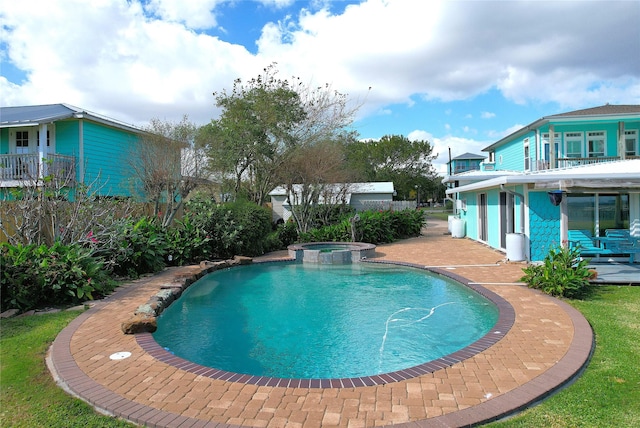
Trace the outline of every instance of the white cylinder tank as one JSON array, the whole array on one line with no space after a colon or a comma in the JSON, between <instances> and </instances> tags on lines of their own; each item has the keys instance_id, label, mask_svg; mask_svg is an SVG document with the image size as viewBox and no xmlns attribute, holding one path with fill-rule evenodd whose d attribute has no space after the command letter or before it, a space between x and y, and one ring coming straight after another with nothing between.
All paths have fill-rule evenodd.
<instances>
[{"instance_id":1,"label":"white cylinder tank","mask_svg":"<svg viewBox=\"0 0 640 428\"><path fill-rule=\"evenodd\" d=\"M465 236L465 220L457 217L452 219L451 230L451 234L453 238L464 238Z\"/></svg>"},{"instance_id":2,"label":"white cylinder tank","mask_svg":"<svg viewBox=\"0 0 640 428\"><path fill-rule=\"evenodd\" d=\"M452 231L452 223L454 218L456 218L456 215L448 215L448 233L451 233Z\"/></svg>"},{"instance_id":3,"label":"white cylinder tank","mask_svg":"<svg viewBox=\"0 0 640 428\"><path fill-rule=\"evenodd\" d=\"M524 234L520 233L506 233L506 256L509 261L523 261L526 259L525 254L525 244Z\"/></svg>"}]
</instances>

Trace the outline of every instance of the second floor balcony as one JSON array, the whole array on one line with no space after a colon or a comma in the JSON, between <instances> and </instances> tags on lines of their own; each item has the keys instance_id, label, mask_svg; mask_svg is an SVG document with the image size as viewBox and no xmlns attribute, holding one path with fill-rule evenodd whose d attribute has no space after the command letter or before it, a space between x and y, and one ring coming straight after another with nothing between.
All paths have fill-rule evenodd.
<instances>
[{"instance_id":1,"label":"second floor balcony","mask_svg":"<svg viewBox=\"0 0 640 428\"><path fill-rule=\"evenodd\" d=\"M37 185L40 180L49 177L57 182L60 186L71 186L75 185L76 175L76 158L73 156L68 156L56 154L46 154L42 157L37 153L30 154L4 154L0 155L0 187L17 187L22 186Z\"/></svg>"}]
</instances>

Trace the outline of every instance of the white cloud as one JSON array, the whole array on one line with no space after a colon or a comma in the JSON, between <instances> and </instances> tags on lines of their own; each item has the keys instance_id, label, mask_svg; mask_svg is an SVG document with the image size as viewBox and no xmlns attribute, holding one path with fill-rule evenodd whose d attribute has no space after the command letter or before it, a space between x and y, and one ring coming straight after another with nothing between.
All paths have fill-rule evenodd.
<instances>
[{"instance_id":1,"label":"white cloud","mask_svg":"<svg viewBox=\"0 0 640 428\"><path fill-rule=\"evenodd\" d=\"M254 76L275 60L283 76L295 75L322 83L329 82L340 91L366 101L360 115L392 114L391 104L411 105L422 100L469 100L495 87L506 99L522 104L555 101L559 106L579 108L606 103L640 103L640 56L631 54L640 47L640 11L634 1L490 2L371 0L347 7L341 15L330 14L319 0L298 15L265 25L257 42L258 54L198 31L217 26L216 11L223 0L151 0L143 4L136 0L44 0L3 2L1 38L6 45L5 60L26 73L26 82L11 82L0 78L0 104L5 105L66 102L138 124L153 117L180 117L186 113L195 121L206 122L215 114L212 92L230 87L235 78ZM291 0L260 0L264 7L279 8L294 4Z\"/></svg>"},{"instance_id":2,"label":"white cloud","mask_svg":"<svg viewBox=\"0 0 640 428\"><path fill-rule=\"evenodd\" d=\"M495 113L489 112L482 112L481 115L482 118L485 119L490 119L495 117L496 115Z\"/></svg>"},{"instance_id":3,"label":"white cloud","mask_svg":"<svg viewBox=\"0 0 640 428\"><path fill-rule=\"evenodd\" d=\"M407 138L411 140L425 140L430 142L433 148L433 154L437 156L433 163L433 165L439 175L443 176L448 174L447 167L449 160L449 150L452 158L468 152L480 155L485 155L487 153L480 151L492 143L488 141L481 141L448 135L443 137L436 137L424 130L414 130L408 134Z\"/></svg>"}]
</instances>

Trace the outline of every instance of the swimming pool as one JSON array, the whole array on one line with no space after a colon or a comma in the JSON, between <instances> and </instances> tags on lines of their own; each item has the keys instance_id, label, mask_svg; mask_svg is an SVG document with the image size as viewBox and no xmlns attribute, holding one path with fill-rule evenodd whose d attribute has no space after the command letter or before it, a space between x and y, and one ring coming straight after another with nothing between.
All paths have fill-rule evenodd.
<instances>
[{"instance_id":1,"label":"swimming pool","mask_svg":"<svg viewBox=\"0 0 640 428\"><path fill-rule=\"evenodd\" d=\"M283 378L317 379L362 377L406 369L456 352L487 334L498 320L498 310L494 304L472 290L446 278L418 269L394 265L363 263L343 265L313 265L297 263L265 263L226 269L209 274L194 284L158 318L158 330L152 335L158 344L177 356L204 366L242 374Z\"/></svg>"}]
</instances>

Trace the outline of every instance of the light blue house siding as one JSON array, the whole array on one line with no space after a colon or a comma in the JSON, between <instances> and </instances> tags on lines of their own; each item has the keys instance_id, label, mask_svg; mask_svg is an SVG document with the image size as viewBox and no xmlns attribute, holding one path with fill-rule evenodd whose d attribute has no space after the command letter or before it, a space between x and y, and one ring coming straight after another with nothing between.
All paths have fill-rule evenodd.
<instances>
[{"instance_id":1,"label":"light blue house siding","mask_svg":"<svg viewBox=\"0 0 640 428\"><path fill-rule=\"evenodd\" d=\"M548 253L550 248L554 248L560 245L559 239L560 219L560 207L552 205L549 201L547 192L530 192L528 196L529 202L529 228L531 260L543 260Z\"/></svg>"},{"instance_id":2,"label":"light blue house siding","mask_svg":"<svg viewBox=\"0 0 640 428\"><path fill-rule=\"evenodd\" d=\"M83 121L83 154L77 157L84 160L84 183L89 184L95 182L101 183L101 188L97 190L99 195L108 195L131 196L135 192L131 185L136 179L132 170L130 160L136 155L137 135L113 128L87 121Z\"/></svg>"},{"instance_id":3,"label":"light blue house siding","mask_svg":"<svg viewBox=\"0 0 640 428\"><path fill-rule=\"evenodd\" d=\"M524 136L517 140L512 141L496 149L495 154L495 158L496 170L524 171L525 167L524 158L524 143L525 139L529 138L529 146L531 151L529 157L532 157L533 151L535 148L535 133L531 133Z\"/></svg>"},{"instance_id":4,"label":"light blue house siding","mask_svg":"<svg viewBox=\"0 0 640 428\"><path fill-rule=\"evenodd\" d=\"M462 210L459 212L460 218L465 220L466 236L477 240L479 239L478 224L478 204L477 195L474 193L465 193L460 195L460 199L466 202L466 210Z\"/></svg>"}]
</instances>

